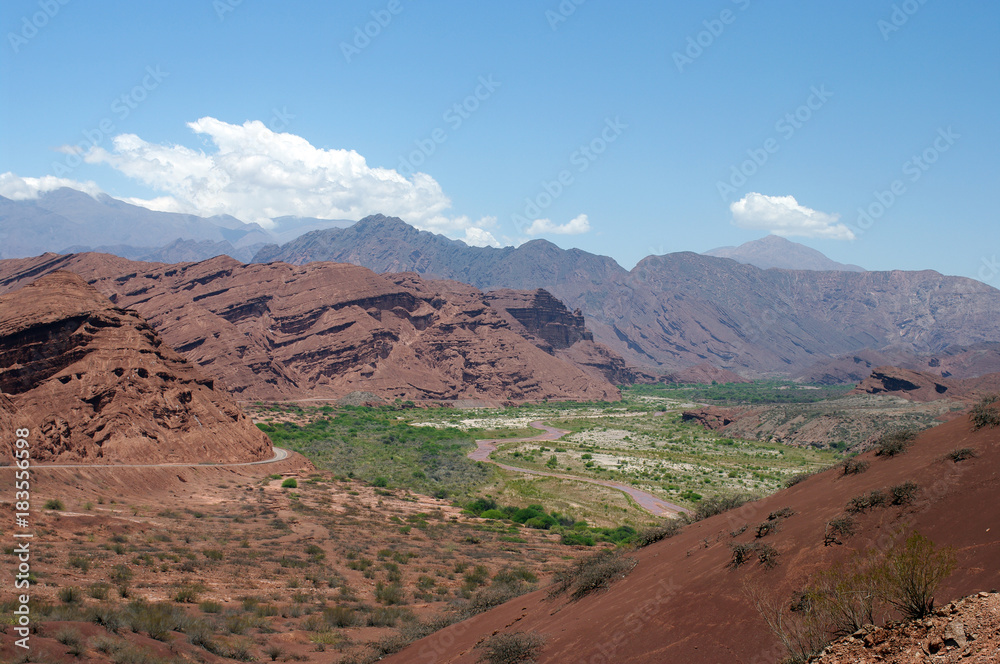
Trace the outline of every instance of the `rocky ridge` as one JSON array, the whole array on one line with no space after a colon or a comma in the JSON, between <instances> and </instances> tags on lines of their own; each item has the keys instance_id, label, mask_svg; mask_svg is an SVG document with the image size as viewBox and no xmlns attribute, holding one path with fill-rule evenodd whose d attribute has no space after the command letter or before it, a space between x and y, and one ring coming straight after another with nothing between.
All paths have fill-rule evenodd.
<instances>
[{"instance_id":1,"label":"rocky ridge","mask_svg":"<svg viewBox=\"0 0 1000 664\"><path fill-rule=\"evenodd\" d=\"M280 260L303 264L322 259L349 262L380 272L414 271L422 275L459 280L485 290L504 288L527 290L544 288L572 309L580 308L595 339L643 370L667 373L705 362L746 376L797 375L824 361L869 349L921 356L939 354L956 345L967 347L1000 339L1000 290L970 279L945 276L930 270L866 272L763 269L731 260L683 252L645 258L628 271L611 259L574 249L565 251L545 240L533 240L517 247L479 248L416 229L397 219L375 214L348 228L314 231L284 245L262 248L253 260L260 262Z\"/></svg>"},{"instance_id":2,"label":"rocky ridge","mask_svg":"<svg viewBox=\"0 0 1000 664\"><path fill-rule=\"evenodd\" d=\"M230 398L166 344L139 313L117 307L77 275L60 271L46 275L14 293L0 296L0 410L7 427L29 427L32 459L65 463L98 463L241 462L267 459L273 454L269 439L250 422Z\"/></svg>"},{"instance_id":3,"label":"rocky ridge","mask_svg":"<svg viewBox=\"0 0 1000 664\"><path fill-rule=\"evenodd\" d=\"M327 263L293 266L283 263L245 265L224 256L197 263L170 265L140 263L98 254L59 256L49 254L36 258L0 262L0 292L13 289L42 274L62 268L80 274L119 306L144 314L163 339L242 400L275 400L304 398L337 399L355 391L368 391L386 399L459 400L488 403L551 399L615 400L621 397L613 385L547 353L516 333L476 288L455 282L426 280L415 275L379 275L355 265Z\"/></svg>"}]
</instances>

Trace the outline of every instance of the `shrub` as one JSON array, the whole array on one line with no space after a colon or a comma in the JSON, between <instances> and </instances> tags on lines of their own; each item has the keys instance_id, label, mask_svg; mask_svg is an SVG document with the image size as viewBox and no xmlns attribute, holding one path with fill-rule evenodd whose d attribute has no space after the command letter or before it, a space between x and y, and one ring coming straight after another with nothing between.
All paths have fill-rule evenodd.
<instances>
[{"instance_id":1,"label":"shrub","mask_svg":"<svg viewBox=\"0 0 1000 664\"><path fill-rule=\"evenodd\" d=\"M855 530L855 524L852 518L848 515L844 515L827 522L825 536L824 544L827 545L834 543L840 543L839 536L848 537L854 534Z\"/></svg>"},{"instance_id":2,"label":"shrub","mask_svg":"<svg viewBox=\"0 0 1000 664\"><path fill-rule=\"evenodd\" d=\"M869 468L870 464L868 461L859 459L847 459L842 466L842 471L843 475L854 475L863 473Z\"/></svg>"},{"instance_id":3,"label":"shrub","mask_svg":"<svg viewBox=\"0 0 1000 664\"><path fill-rule=\"evenodd\" d=\"M700 502L696 508L694 520L699 521L725 512L739 507L746 503L758 499L754 495L746 493L734 493L732 494L719 494L708 498Z\"/></svg>"},{"instance_id":4,"label":"shrub","mask_svg":"<svg viewBox=\"0 0 1000 664\"><path fill-rule=\"evenodd\" d=\"M209 613L213 614L222 612L223 607L221 603L213 601L201 601L199 605L200 610L205 613Z\"/></svg>"},{"instance_id":5,"label":"shrub","mask_svg":"<svg viewBox=\"0 0 1000 664\"><path fill-rule=\"evenodd\" d=\"M75 604L80 602L82 598L82 594L79 588L71 586L60 588L57 594L58 598L63 602L67 604Z\"/></svg>"},{"instance_id":6,"label":"shrub","mask_svg":"<svg viewBox=\"0 0 1000 664\"><path fill-rule=\"evenodd\" d=\"M778 558L779 554L775 548L769 544L761 544L757 550L757 554L758 562L763 566L768 569L775 567L778 563Z\"/></svg>"},{"instance_id":7,"label":"shrub","mask_svg":"<svg viewBox=\"0 0 1000 664\"><path fill-rule=\"evenodd\" d=\"M356 612L351 608L343 606L327 607L323 611L323 617L330 626L335 627L342 628L354 626L358 620Z\"/></svg>"},{"instance_id":8,"label":"shrub","mask_svg":"<svg viewBox=\"0 0 1000 664\"><path fill-rule=\"evenodd\" d=\"M812 473L798 473L787 478L784 483L784 487L787 488L794 486L811 477Z\"/></svg>"},{"instance_id":9,"label":"shrub","mask_svg":"<svg viewBox=\"0 0 1000 664\"><path fill-rule=\"evenodd\" d=\"M878 488L865 494L862 494L851 499L846 508L848 512L858 513L862 513L870 509L886 505L887 498L884 492Z\"/></svg>"},{"instance_id":10,"label":"shrub","mask_svg":"<svg viewBox=\"0 0 1000 664\"><path fill-rule=\"evenodd\" d=\"M561 544L573 546L594 546L595 540L593 536L587 533L572 531L562 533L560 540Z\"/></svg>"},{"instance_id":11,"label":"shrub","mask_svg":"<svg viewBox=\"0 0 1000 664\"><path fill-rule=\"evenodd\" d=\"M917 485L912 480L889 488L889 492L892 497L891 502L894 505L905 505L911 503L919 490Z\"/></svg>"},{"instance_id":12,"label":"shrub","mask_svg":"<svg viewBox=\"0 0 1000 664\"><path fill-rule=\"evenodd\" d=\"M904 453L912 443L918 433L912 430L903 430L884 435L876 442L876 456L892 457Z\"/></svg>"},{"instance_id":13,"label":"shrub","mask_svg":"<svg viewBox=\"0 0 1000 664\"><path fill-rule=\"evenodd\" d=\"M658 541L672 537L677 534L682 530L684 523L679 519L671 519L659 526L651 527L639 532L633 540L633 543L636 548L641 548L652 544Z\"/></svg>"},{"instance_id":14,"label":"shrub","mask_svg":"<svg viewBox=\"0 0 1000 664\"><path fill-rule=\"evenodd\" d=\"M918 619L927 616L933 610L935 589L951 573L955 565L955 555L951 547L936 548L935 544L915 531L904 543L889 551L877 573L883 598L897 608L909 619Z\"/></svg>"},{"instance_id":15,"label":"shrub","mask_svg":"<svg viewBox=\"0 0 1000 664\"><path fill-rule=\"evenodd\" d=\"M44 509L49 510L55 510L59 511L64 510L64 505L62 501L58 499L50 499L44 503Z\"/></svg>"},{"instance_id":16,"label":"shrub","mask_svg":"<svg viewBox=\"0 0 1000 664\"><path fill-rule=\"evenodd\" d=\"M785 507L770 513L767 518L769 520L775 520L787 518L795 514L794 510L790 507Z\"/></svg>"},{"instance_id":17,"label":"shrub","mask_svg":"<svg viewBox=\"0 0 1000 664\"><path fill-rule=\"evenodd\" d=\"M496 509L491 509L482 512L479 516L485 519L492 519L496 520L504 518L504 513Z\"/></svg>"},{"instance_id":18,"label":"shrub","mask_svg":"<svg viewBox=\"0 0 1000 664\"><path fill-rule=\"evenodd\" d=\"M84 556L70 554L69 557L68 562L70 566L79 569L84 573L88 572L90 568L90 559Z\"/></svg>"},{"instance_id":19,"label":"shrub","mask_svg":"<svg viewBox=\"0 0 1000 664\"><path fill-rule=\"evenodd\" d=\"M486 664L527 664L533 662L540 653L545 643L545 637L538 633L513 632L511 633L499 633L489 637L475 647L484 650L479 661Z\"/></svg>"},{"instance_id":20,"label":"shrub","mask_svg":"<svg viewBox=\"0 0 1000 664\"><path fill-rule=\"evenodd\" d=\"M97 652L108 655L118 651L125 647L126 641L103 635L98 635L89 640L89 645Z\"/></svg>"},{"instance_id":21,"label":"shrub","mask_svg":"<svg viewBox=\"0 0 1000 664\"><path fill-rule=\"evenodd\" d=\"M485 584L489 579L489 569L484 565L476 565L474 568L465 572L464 577L465 582L473 587Z\"/></svg>"},{"instance_id":22,"label":"shrub","mask_svg":"<svg viewBox=\"0 0 1000 664\"><path fill-rule=\"evenodd\" d=\"M200 593L204 591L205 587L199 583L185 583L178 588L173 597L173 601L181 603L195 603Z\"/></svg>"},{"instance_id":23,"label":"shrub","mask_svg":"<svg viewBox=\"0 0 1000 664\"><path fill-rule=\"evenodd\" d=\"M265 655L269 657L271 661L275 661L284 654L283 648L279 645L274 644L270 644L264 648Z\"/></svg>"},{"instance_id":24,"label":"shrub","mask_svg":"<svg viewBox=\"0 0 1000 664\"><path fill-rule=\"evenodd\" d=\"M104 582L97 581L93 583L88 587L87 592L88 595L95 599L102 600L106 600L108 597L110 585Z\"/></svg>"},{"instance_id":25,"label":"shrub","mask_svg":"<svg viewBox=\"0 0 1000 664\"><path fill-rule=\"evenodd\" d=\"M181 631L188 621L184 611L166 603L151 604L144 601L137 601L129 604L126 613L126 617L133 631L140 632L146 632L151 638L162 641L168 640L172 631Z\"/></svg>"},{"instance_id":26,"label":"shrub","mask_svg":"<svg viewBox=\"0 0 1000 664\"><path fill-rule=\"evenodd\" d=\"M762 538L770 534L772 534L780 530L780 519L778 520L767 520L761 523L757 527L755 537L758 538Z\"/></svg>"},{"instance_id":27,"label":"shrub","mask_svg":"<svg viewBox=\"0 0 1000 664\"><path fill-rule=\"evenodd\" d=\"M367 625L375 627L395 627L400 620L408 622L414 620L415 617L412 612L406 609L397 607L380 607L371 610L367 617Z\"/></svg>"},{"instance_id":28,"label":"shrub","mask_svg":"<svg viewBox=\"0 0 1000 664\"><path fill-rule=\"evenodd\" d=\"M977 456L977 452L971 448L957 448L947 454L945 458L957 463Z\"/></svg>"},{"instance_id":29,"label":"shrub","mask_svg":"<svg viewBox=\"0 0 1000 664\"><path fill-rule=\"evenodd\" d=\"M81 633L75 629L64 627L55 633L55 638L58 642L68 646L79 646L82 641Z\"/></svg>"},{"instance_id":30,"label":"shrub","mask_svg":"<svg viewBox=\"0 0 1000 664\"><path fill-rule=\"evenodd\" d=\"M380 581L376 583L375 593L375 597L377 601L383 604L388 605L400 604L404 603L405 595L402 586L398 583L385 584Z\"/></svg>"},{"instance_id":31,"label":"shrub","mask_svg":"<svg viewBox=\"0 0 1000 664\"><path fill-rule=\"evenodd\" d=\"M577 560L569 567L556 573L553 580L553 585L549 592L550 598L572 589L572 599L580 599L588 594L607 587L616 580L624 577L637 565L637 559L622 555L619 550L605 550Z\"/></svg>"},{"instance_id":32,"label":"shrub","mask_svg":"<svg viewBox=\"0 0 1000 664\"><path fill-rule=\"evenodd\" d=\"M1000 394L991 394L983 397L970 411L970 418L972 421L974 430L978 430L985 427L995 427L1000 426L1000 411L992 405L1000 401Z\"/></svg>"},{"instance_id":33,"label":"shrub","mask_svg":"<svg viewBox=\"0 0 1000 664\"><path fill-rule=\"evenodd\" d=\"M281 484L281 488L298 488L297 480L294 478L286 478Z\"/></svg>"},{"instance_id":34,"label":"shrub","mask_svg":"<svg viewBox=\"0 0 1000 664\"><path fill-rule=\"evenodd\" d=\"M758 548L758 543L754 542L752 543L733 543L730 545L732 552L732 557L728 565L734 569L739 567L751 560Z\"/></svg>"}]
</instances>

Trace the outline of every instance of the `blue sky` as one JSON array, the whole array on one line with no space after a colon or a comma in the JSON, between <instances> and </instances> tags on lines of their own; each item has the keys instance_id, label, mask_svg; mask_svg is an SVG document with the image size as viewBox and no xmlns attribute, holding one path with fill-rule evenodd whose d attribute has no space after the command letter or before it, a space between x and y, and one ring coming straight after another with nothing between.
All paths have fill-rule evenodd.
<instances>
[{"instance_id":1,"label":"blue sky","mask_svg":"<svg viewBox=\"0 0 1000 664\"><path fill-rule=\"evenodd\" d=\"M611 256L628 268L647 254L730 246L776 231L843 261L874 269L930 269L977 278L1000 287L1000 226L997 213L1000 80L1000 4L979 2L851 0L835 3L749 0L677 3L575 1L278 3L258 0L181 0L165 3L8 0L2 4L0 162L4 191L30 195L45 175L91 184L112 195L164 209L232 214L247 221L291 214L345 219L380 210L469 242L515 243L537 237Z\"/></svg>"}]
</instances>

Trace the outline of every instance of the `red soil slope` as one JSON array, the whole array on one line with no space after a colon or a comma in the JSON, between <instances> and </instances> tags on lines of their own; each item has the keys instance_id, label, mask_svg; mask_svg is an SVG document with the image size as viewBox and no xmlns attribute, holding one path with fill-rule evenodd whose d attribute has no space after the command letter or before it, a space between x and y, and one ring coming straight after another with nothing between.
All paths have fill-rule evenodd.
<instances>
[{"instance_id":1,"label":"red soil slope","mask_svg":"<svg viewBox=\"0 0 1000 664\"><path fill-rule=\"evenodd\" d=\"M270 440L248 420L225 392L216 390L213 383L159 339L158 335L138 313L119 309L76 274L56 271L15 292L0 297L0 418L8 445L0 454L7 457L12 449L12 426L27 427L31 430L32 456L35 460L98 463L237 462L261 460L273 456Z\"/></svg>"},{"instance_id":2,"label":"red soil slope","mask_svg":"<svg viewBox=\"0 0 1000 664\"><path fill-rule=\"evenodd\" d=\"M1000 428L973 431L967 416L925 431L907 452L892 459L863 455L872 465L862 474L845 476L834 468L762 500L686 527L680 534L634 553L639 563L629 575L606 590L572 602L563 597L550 601L542 589L427 637L385 661L395 664L473 664L482 652L473 646L494 632L539 631L547 640L538 664L575 663L588 664L685 662L691 664L763 664L779 661L785 652L746 598L744 583L754 584L775 595L788 599L815 572L857 550L885 546L914 529L938 544L949 544L957 550L958 567L938 591L938 604L1000 586ZM841 545L824 546L825 522L842 514L848 501L859 494L907 481L914 481L920 488L916 501L908 506L883 508L858 517L859 532ZM756 528L770 513L786 507L795 510L778 532L761 540L774 546L779 554L777 567L767 570L754 561L734 570L726 566L731 559L730 543L753 541ZM944 458L947 452L960 447L974 448L979 456L957 463ZM750 526L735 538L730 534L746 524Z\"/></svg>"}]
</instances>

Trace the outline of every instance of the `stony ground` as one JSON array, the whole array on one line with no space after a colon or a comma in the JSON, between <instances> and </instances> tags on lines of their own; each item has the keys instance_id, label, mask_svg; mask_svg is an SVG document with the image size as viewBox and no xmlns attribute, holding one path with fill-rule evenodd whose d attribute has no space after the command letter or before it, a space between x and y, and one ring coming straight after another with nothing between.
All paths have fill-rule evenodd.
<instances>
[{"instance_id":1,"label":"stony ground","mask_svg":"<svg viewBox=\"0 0 1000 664\"><path fill-rule=\"evenodd\" d=\"M817 664L913 664L927 662L947 664L960 662L970 664L994 664L1000 661L1000 592L982 592L941 607L926 619L865 628L828 646L820 656L811 660Z\"/></svg>"}]
</instances>

